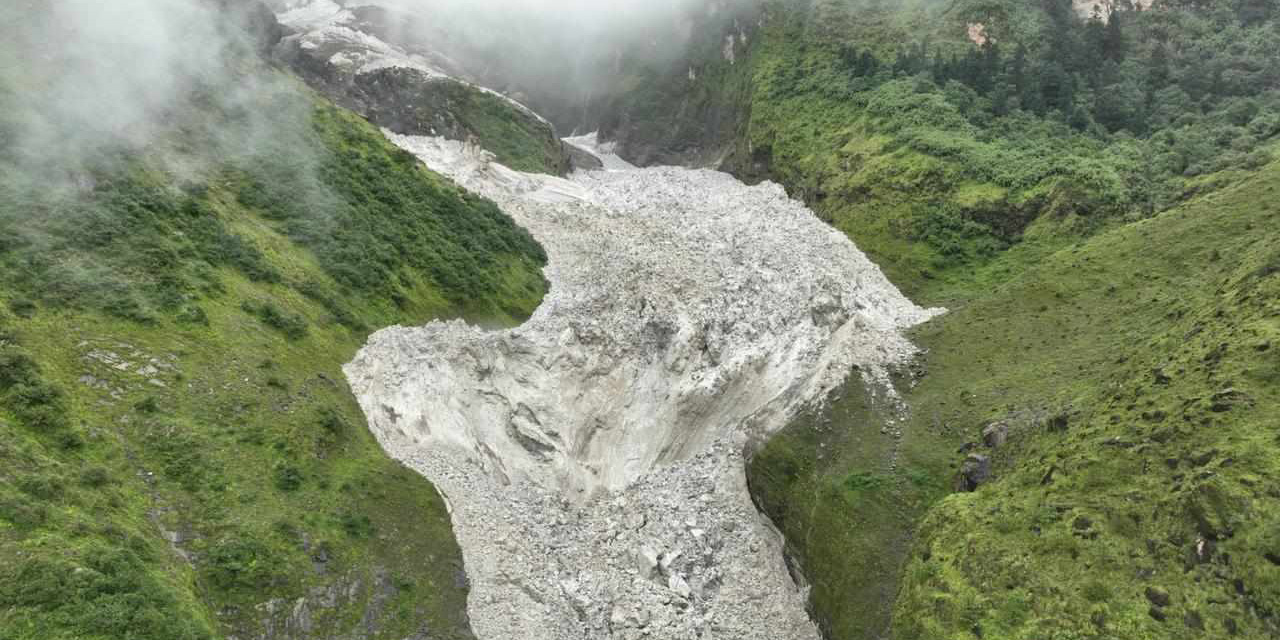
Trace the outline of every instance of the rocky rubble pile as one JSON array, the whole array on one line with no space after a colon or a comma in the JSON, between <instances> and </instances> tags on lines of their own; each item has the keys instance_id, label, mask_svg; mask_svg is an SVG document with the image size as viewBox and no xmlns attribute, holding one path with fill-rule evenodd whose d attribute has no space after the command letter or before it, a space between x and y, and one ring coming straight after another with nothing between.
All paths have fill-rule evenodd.
<instances>
[{"instance_id":1,"label":"rocky rubble pile","mask_svg":"<svg viewBox=\"0 0 1280 640\"><path fill-rule=\"evenodd\" d=\"M517 329L490 333L457 321L380 331L347 368L348 377L384 448L431 479L449 499L473 587L469 607L474 630L484 640L516 638L817 638L804 609L804 590L793 582L783 560L781 538L750 504L742 463L748 449L858 369L869 384L882 384L886 368L912 357L913 348L899 332L931 315L908 302L844 236L826 226L774 184L747 187L722 173L674 168L626 169L605 154L604 166L623 170L579 173L569 180L511 172L474 147L447 141L391 135L391 139L472 190L493 198L548 249L551 292L532 319Z\"/></svg>"}]
</instances>

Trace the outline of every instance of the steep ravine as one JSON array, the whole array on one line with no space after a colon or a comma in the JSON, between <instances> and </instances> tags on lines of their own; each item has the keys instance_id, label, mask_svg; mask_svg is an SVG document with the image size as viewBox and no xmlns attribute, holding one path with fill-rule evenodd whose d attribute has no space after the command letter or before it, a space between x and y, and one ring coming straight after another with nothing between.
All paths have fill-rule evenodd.
<instances>
[{"instance_id":1,"label":"steep ravine","mask_svg":"<svg viewBox=\"0 0 1280 640\"><path fill-rule=\"evenodd\" d=\"M771 183L749 188L723 173L673 168L635 169L602 152L608 170L576 174L569 180L510 171L479 148L441 139L388 135L393 141L473 191L494 199L548 249L551 293L526 325L495 333L457 322L381 330L345 370L383 448L434 482L448 498L472 585L468 609L474 630L484 640L524 638L817 638L805 609L805 591L793 582L784 565L781 538L750 502L744 474L744 454L800 410L858 371L869 388L886 391L885 370L915 355L900 331L931 316L905 299L849 241Z\"/></svg>"}]
</instances>

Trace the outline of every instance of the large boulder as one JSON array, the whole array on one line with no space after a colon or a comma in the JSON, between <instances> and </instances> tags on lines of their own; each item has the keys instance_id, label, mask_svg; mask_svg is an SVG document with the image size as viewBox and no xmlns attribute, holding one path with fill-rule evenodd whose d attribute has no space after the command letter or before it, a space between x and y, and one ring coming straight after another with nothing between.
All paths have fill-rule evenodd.
<instances>
[{"instance_id":1,"label":"large boulder","mask_svg":"<svg viewBox=\"0 0 1280 640\"><path fill-rule=\"evenodd\" d=\"M956 479L956 490L960 491L971 492L990 479L992 470L991 459L986 455L974 453L970 453L963 462Z\"/></svg>"},{"instance_id":2,"label":"large boulder","mask_svg":"<svg viewBox=\"0 0 1280 640\"><path fill-rule=\"evenodd\" d=\"M994 449L1001 447L1006 443L1009 435L1009 427L1007 423L1003 422L995 422L986 426L981 433L984 444L988 447Z\"/></svg>"}]
</instances>

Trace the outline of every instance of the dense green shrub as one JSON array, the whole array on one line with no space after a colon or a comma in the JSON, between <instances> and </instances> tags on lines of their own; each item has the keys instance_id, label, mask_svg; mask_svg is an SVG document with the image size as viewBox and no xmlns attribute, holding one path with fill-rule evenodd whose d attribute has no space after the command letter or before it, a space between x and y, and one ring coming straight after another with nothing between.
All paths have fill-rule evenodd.
<instances>
[{"instance_id":1,"label":"dense green shrub","mask_svg":"<svg viewBox=\"0 0 1280 640\"><path fill-rule=\"evenodd\" d=\"M209 584L218 589L228 592L246 592L250 594L269 588L281 580L277 567L280 561L266 544L247 532L239 531L226 534L213 544L208 551L208 561L205 565L204 577Z\"/></svg>"},{"instance_id":2,"label":"dense green shrub","mask_svg":"<svg viewBox=\"0 0 1280 640\"><path fill-rule=\"evenodd\" d=\"M291 314L283 311L270 302L256 302L246 301L241 305L244 311L253 315L266 325L281 332L290 340L299 340L307 336L308 330L308 324L305 318L296 314Z\"/></svg>"},{"instance_id":3,"label":"dense green shrub","mask_svg":"<svg viewBox=\"0 0 1280 640\"><path fill-rule=\"evenodd\" d=\"M872 50L842 44L837 59L850 84L871 115L881 119L886 132L919 129L910 136L914 148L938 157L956 157L974 167L1019 167L1015 162L972 163L972 150L999 137L978 135L970 126L1004 128L999 119L1026 114L1066 124L1075 131L1100 140L1112 140L1117 133L1145 139L1146 155L1163 158L1157 165L1162 178L1199 175L1234 167L1258 168L1266 159L1251 152L1280 129L1275 113L1280 109L1280 37L1270 23L1227 12L1206 12L1194 7L1165 7L1162 11L1117 10L1107 22L1079 17L1066 1L1052 0L1044 4L1046 18L1037 33L1027 33L1024 40L989 40L982 46L929 45L924 42L899 47L893 61L881 61ZM1031 143L1016 132L1004 131L1003 142L1016 148ZM964 132L961 137L938 137L938 131ZM1112 183L1095 185L1101 191L1124 186Z\"/></svg>"},{"instance_id":4,"label":"dense green shrub","mask_svg":"<svg viewBox=\"0 0 1280 640\"><path fill-rule=\"evenodd\" d=\"M278 490L289 492L289 491L295 491L301 487L303 480L303 475L300 469L291 464L280 462L275 465L273 472L274 483Z\"/></svg>"},{"instance_id":5,"label":"dense green shrub","mask_svg":"<svg viewBox=\"0 0 1280 640\"><path fill-rule=\"evenodd\" d=\"M36 499L47 502L55 501L63 495L65 488L64 480L59 476L46 473L31 473L20 478L16 484L20 490Z\"/></svg>"},{"instance_id":6,"label":"dense green shrub","mask_svg":"<svg viewBox=\"0 0 1280 640\"><path fill-rule=\"evenodd\" d=\"M98 545L83 554L81 563L63 558L36 557L21 564L19 569L0 583L0 607L4 607L12 619L21 620L31 616L50 637L135 638L139 640L204 640L213 638L212 631L192 617L172 615L178 604L169 588L152 576L138 553L124 548Z\"/></svg>"},{"instance_id":7,"label":"dense green shrub","mask_svg":"<svg viewBox=\"0 0 1280 640\"><path fill-rule=\"evenodd\" d=\"M147 451L163 478L176 483L186 492L197 492L205 490L220 492L226 488L226 480L222 469L206 451L209 446L205 440L180 425L168 423L162 423L151 428L145 438Z\"/></svg>"},{"instance_id":8,"label":"dense green shrub","mask_svg":"<svg viewBox=\"0 0 1280 640\"><path fill-rule=\"evenodd\" d=\"M536 243L490 202L467 194L425 171L413 156L390 146L375 129L334 107L320 106L297 92L283 91L266 95L262 109L241 133L216 100L208 104L193 99L165 138L181 151L107 148L92 151L78 165L49 167L20 159L0 160L0 281L20 294L13 303L20 314L33 312L37 304L92 309L147 325L172 316L185 323L203 325L208 319L193 299L222 293L218 270L233 269L253 282L285 283L324 305L339 323L361 332L368 330L339 299L350 293L394 302L406 300L406 282L429 279L452 304L465 305L498 294L512 260L542 263L546 257ZM240 205L264 217L317 258L321 266L345 292L320 282L288 283L254 240L233 229L237 221L228 214L225 195L228 189ZM199 168L195 176L171 176L169 167L186 163ZM299 331L287 318L274 316L263 321L281 321L295 338ZM260 129L268 124L272 135L262 139Z\"/></svg>"},{"instance_id":9,"label":"dense green shrub","mask_svg":"<svg viewBox=\"0 0 1280 640\"><path fill-rule=\"evenodd\" d=\"M106 468L99 466L92 466L83 470L80 476L80 483L85 486L92 488L100 488L105 486L111 482L110 472Z\"/></svg>"},{"instance_id":10,"label":"dense green shrub","mask_svg":"<svg viewBox=\"0 0 1280 640\"><path fill-rule=\"evenodd\" d=\"M329 406L320 411L319 421L320 433L319 442L322 447L332 446L345 440L353 428L339 412Z\"/></svg>"},{"instance_id":11,"label":"dense green shrub","mask_svg":"<svg viewBox=\"0 0 1280 640\"><path fill-rule=\"evenodd\" d=\"M0 495L0 518L16 526L28 528L42 525L48 517L48 506L40 501L34 500L27 496L18 494L11 494L7 495Z\"/></svg>"},{"instance_id":12,"label":"dense green shrub","mask_svg":"<svg viewBox=\"0 0 1280 640\"><path fill-rule=\"evenodd\" d=\"M346 512L339 515L339 525L348 535L354 538L368 538L373 535L375 528L370 518L366 515L361 513Z\"/></svg>"},{"instance_id":13,"label":"dense green shrub","mask_svg":"<svg viewBox=\"0 0 1280 640\"><path fill-rule=\"evenodd\" d=\"M27 352L19 346L12 337L0 339L0 406L8 410L26 427L38 433L52 435L70 449L79 444L78 438L72 435L63 391L42 378L39 368Z\"/></svg>"}]
</instances>

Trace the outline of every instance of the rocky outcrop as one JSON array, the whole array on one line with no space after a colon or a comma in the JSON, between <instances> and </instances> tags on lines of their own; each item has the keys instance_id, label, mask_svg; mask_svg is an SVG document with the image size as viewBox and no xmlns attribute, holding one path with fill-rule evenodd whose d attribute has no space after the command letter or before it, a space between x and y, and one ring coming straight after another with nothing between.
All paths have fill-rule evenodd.
<instances>
[{"instance_id":1,"label":"rocky outcrop","mask_svg":"<svg viewBox=\"0 0 1280 640\"><path fill-rule=\"evenodd\" d=\"M1009 435L1009 425L1004 421L992 423L983 428L981 434L984 445L992 449L997 449L1004 446L1008 439Z\"/></svg>"},{"instance_id":2,"label":"rocky outcrop","mask_svg":"<svg viewBox=\"0 0 1280 640\"><path fill-rule=\"evenodd\" d=\"M259 604L253 609L259 624L257 631L243 637L233 636L227 640L362 640L378 637L383 631L384 619L398 590L388 570L374 566L367 581L355 576L341 577L325 585L313 587L304 596L291 599L275 598ZM356 625L348 634L335 634L332 630L334 612L354 610L362 612ZM403 640L433 640L432 630L424 622L419 631Z\"/></svg>"},{"instance_id":3,"label":"rocky outcrop","mask_svg":"<svg viewBox=\"0 0 1280 640\"><path fill-rule=\"evenodd\" d=\"M327 0L309 0L279 12L280 21L293 32L276 47L276 57L290 66L312 86L337 103L398 134L432 136L461 141L474 140L494 153L500 161L519 170L564 175L570 168L569 154L550 123L513 99L454 77L442 70L448 62L429 51L411 51L385 41L369 32L376 30L368 21L368 11L363 18Z\"/></svg>"},{"instance_id":4,"label":"rocky outcrop","mask_svg":"<svg viewBox=\"0 0 1280 640\"><path fill-rule=\"evenodd\" d=\"M551 125L534 114L511 104L503 98L451 78L430 75L420 70L400 67L388 67L357 75L348 87L347 97L356 104L353 108L378 125L403 135L437 136L452 140L475 140L484 147L492 150L504 163L528 171L543 171L560 175L566 174L570 166L570 154L556 137Z\"/></svg>"},{"instance_id":5,"label":"rocky outcrop","mask_svg":"<svg viewBox=\"0 0 1280 640\"><path fill-rule=\"evenodd\" d=\"M955 481L955 487L957 491L971 492L990 479L992 472L992 464L991 459L988 455L976 453L970 453L965 459Z\"/></svg>"},{"instance_id":6,"label":"rocky outcrop","mask_svg":"<svg viewBox=\"0 0 1280 640\"><path fill-rule=\"evenodd\" d=\"M602 160L597 156L571 144L565 146L568 150L571 167L576 170L589 171L600 170L604 168Z\"/></svg>"}]
</instances>

